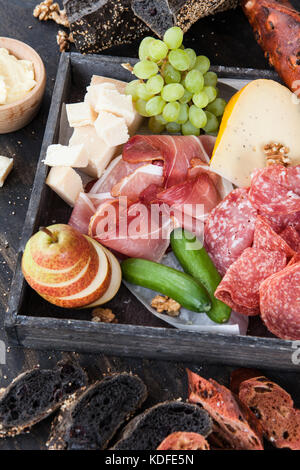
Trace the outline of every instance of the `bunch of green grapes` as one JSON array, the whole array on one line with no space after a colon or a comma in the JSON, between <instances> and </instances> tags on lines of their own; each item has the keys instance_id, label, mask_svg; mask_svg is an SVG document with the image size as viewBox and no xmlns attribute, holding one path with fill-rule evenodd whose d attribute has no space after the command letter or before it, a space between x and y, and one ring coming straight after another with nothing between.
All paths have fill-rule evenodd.
<instances>
[{"instance_id":1,"label":"bunch of green grapes","mask_svg":"<svg viewBox=\"0 0 300 470\"><path fill-rule=\"evenodd\" d=\"M126 93L132 96L137 110L142 116L149 117L149 127L152 133L162 133L165 129L169 132L180 133L184 135L199 135L202 128L206 133L216 134L226 104L225 100L218 97L217 80L217 74L209 70L211 61L204 55L197 56L194 50L190 48L186 48L182 45L183 33L179 27L172 27L166 31L163 40L147 37L142 40L139 47L139 61L134 66L132 72L137 78L126 85Z\"/></svg>"}]
</instances>

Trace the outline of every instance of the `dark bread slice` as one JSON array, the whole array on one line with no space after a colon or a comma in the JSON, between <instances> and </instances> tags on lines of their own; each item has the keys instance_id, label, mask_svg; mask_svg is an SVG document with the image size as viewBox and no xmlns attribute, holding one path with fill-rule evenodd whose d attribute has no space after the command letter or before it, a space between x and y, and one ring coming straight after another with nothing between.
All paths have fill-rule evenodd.
<instances>
[{"instance_id":1,"label":"dark bread slice","mask_svg":"<svg viewBox=\"0 0 300 470\"><path fill-rule=\"evenodd\" d=\"M113 450L155 450L164 439L169 435L177 431L183 431L199 433L205 437L209 435L212 429L212 424L209 415L200 407L179 401L171 401L158 404L147 410L130 421L123 431L120 439L113 448Z\"/></svg>"},{"instance_id":2,"label":"dark bread slice","mask_svg":"<svg viewBox=\"0 0 300 470\"><path fill-rule=\"evenodd\" d=\"M86 450L105 449L112 438L121 425L132 416L147 398L147 391L146 387L139 377L127 373L123 373L105 377L102 381L94 383L84 393L79 396L75 396L63 405L60 413L52 425L51 433L47 443L47 447L52 450Z\"/></svg>"},{"instance_id":3,"label":"dark bread slice","mask_svg":"<svg viewBox=\"0 0 300 470\"><path fill-rule=\"evenodd\" d=\"M131 0L132 8L136 16L143 20L147 26L158 35L161 39L167 29L175 25L181 27L185 33L198 19L213 14L217 11L220 11L237 6L238 0Z\"/></svg>"},{"instance_id":4,"label":"dark bread slice","mask_svg":"<svg viewBox=\"0 0 300 470\"><path fill-rule=\"evenodd\" d=\"M111 47L131 42L149 31L145 24L138 18L134 14L131 8L131 0L64 0L64 4L70 25L76 48L83 53L97 53Z\"/></svg>"},{"instance_id":5,"label":"dark bread slice","mask_svg":"<svg viewBox=\"0 0 300 470\"><path fill-rule=\"evenodd\" d=\"M296 410L291 396L283 389L275 383L270 381L265 377L257 377L242 382L240 386L239 397L242 403L248 407L256 416L261 424L265 437L278 448L289 448L295 450L300 450L300 410Z\"/></svg>"},{"instance_id":6,"label":"dark bread slice","mask_svg":"<svg viewBox=\"0 0 300 470\"><path fill-rule=\"evenodd\" d=\"M67 397L83 387L87 384L87 378L85 373L78 365L68 362L60 363L52 370L48 370L36 368L25 372L16 377L10 385L5 389L1 389L0 402L0 438L18 435L44 419L57 409Z\"/></svg>"},{"instance_id":7,"label":"dark bread slice","mask_svg":"<svg viewBox=\"0 0 300 470\"><path fill-rule=\"evenodd\" d=\"M201 404L205 410L209 413L213 421L213 430L216 437L215 441L221 442L223 447L239 450L263 450L261 428L256 418L252 412L239 403L239 400L232 394L230 390L211 379L209 381L194 373L187 369L189 386L189 402Z\"/></svg>"}]
</instances>

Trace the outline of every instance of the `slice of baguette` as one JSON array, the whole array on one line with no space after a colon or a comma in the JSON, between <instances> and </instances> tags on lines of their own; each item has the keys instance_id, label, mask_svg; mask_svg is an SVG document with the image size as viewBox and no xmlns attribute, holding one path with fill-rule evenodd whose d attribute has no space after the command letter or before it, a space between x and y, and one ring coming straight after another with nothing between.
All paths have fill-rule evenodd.
<instances>
[{"instance_id":1,"label":"slice of baguette","mask_svg":"<svg viewBox=\"0 0 300 470\"><path fill-rule=\"evenodd\" d=\"M1 389L0 400L0 438L15 436L29 429L35 424L43 420L57 409L67 397L86 386L87 380L86 374L78 365L68 362L60 363L52 370L48 370L36 368L25 372L16 377L10 385L5 389Z\"/></svg>"},{"instance_id":2,"label":"slice of baguette","mask_svg":"<svg viewBox=\"0 0 300 470\"><path fill-rule=\"evenodd\" d=\"M239 403L239 400L232 394L230 390L211 379L209 381L194 373L187 369L189 386L189 402L194 403L201 404L205 410L209 413L213 421L214 443L216 442L223 447L239 450L263 450L261 429L257 419L252 412Z\"/></svg>"},{"instance_id":3,"label":"slice of baguette","mask_svg":"<svg viewBox=\"0 0 300 470\"><path fill-rule=\"evenodd\" d=\"M101 381L96 383L91 386L82 394L78 396L74 396L71 400L67 400L61 408L61 412L53 423L50 436L46 445L51 450L97 450L105 449L112 438L121 425L132 416L145 400L147 396L147 391L146 387L139 377L126 373L121 373L106 377Z\"/></svg>"},{"instance_id":4,"label":"slice of baguette","mask_svg":"<svg viewBox=\"0 0 300 470\"><path fill-rule=\"evenodd\" d=\"M290 395L276 383L272 382L265 377L256 377L242 382L240 386L239 397L242 402L256 415L262 426L263 432L266 438L278 448L289 448L293 450L300 450L300 410L296 410L292 399Z\"/></svg>"},{"instance_id":5,"label":"slice of baguette","mask_svg":"<svg viewBox=\"0 0 300 470\"><path fill-rule=\"evenodd\" d=\"M177 431L184 431L198 433L205 437L211 433L212 427L211 419L205 410L197 406L178 401L170 401L158 404L147 410L130 421L123 431L120 439L113 448L113 450L155 450L168 435Z\"/></svg>"}]
</instances>

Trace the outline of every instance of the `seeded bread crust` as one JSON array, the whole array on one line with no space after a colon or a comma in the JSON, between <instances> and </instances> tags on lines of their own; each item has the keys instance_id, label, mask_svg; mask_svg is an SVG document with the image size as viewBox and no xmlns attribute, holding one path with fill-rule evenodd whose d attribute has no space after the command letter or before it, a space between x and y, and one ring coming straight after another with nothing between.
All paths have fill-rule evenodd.
<instances>
[{"instance_id":1,"label":"seeded bread crust","mask_svg":"<svg viewBox=\"0 0 300 470\"><path fill-rule=\"evenodd\" d=\"M76 48L83 53L97 53L113 46L129 43L145 34L149 31L145 24L138 18L133 13L130 0L64 0L64 6L66 10Z\"/></svg>"},{"instance_id":2,"label":"seeded bread crust","mask_svg":"<svg viewBox=\"0 0 300 470\"><path fill-rule=\"evenodd\" d=\"M130 421L127 426L123 429L121 437L112 449L115 450L155 450L159 445L169 434L179 431L196 432L206 437L212 432L212 424L209 415L200 407L179 401L170 401L158 404L147 410Z\"/></svg>"},{"instance_id":3,"label":"seeded bread crust","mask_svg":"<svg viewBox=\"0 0 300 470\"><path fill-rule=\"evenodd\" d=\"M242 382L240 386L239 397L242 403L250 409L254 413L261 424L265 437L278 448L289 448L293 450L300 450L300 410L295 409L293 401L290 395L278 385L264 377L257 377Z\"/></svg>"},{"instance_id":4,"label":"seeded bread crust","mask_svg":"<svg viewBox=\"0 0 300 470\"><path fill-rule=\"evenodd\" d=\"M36 368L25 372L16 377L10 385L5 389L1 389L0 394L0 438L12 437L29 430L34 425L47 417L57 410L67 397L79 389L83 390L87 383L87 377L85 373L78 365L68 362L60 363L52 370L48 370Z\"/></svg>"},{"instance_id":5,"label":"seeded bread crust","mask_svg":"<svg viewBox=\"0 0 300 470\"><path fill-rule=\"evenodd\" d=\"M122 424L131 418L143 403L147 397L147 391L146 387L139 377L126 373L110 375L109 376L87 388L83 394L76 394L66 401L61 408L60 413L52 425L50 436L46 445L51 450L101 450L106 448L113 437Z\"/></svg>"},{"instance_id":6,"label":"seeded bread crust","mask_svg":"<svg viewBox=\"0 0 300 470\"><path fill-rule=\"evenodd\" d=\"M238 0L131 0L132 8L136 16L145 22L146 25L160 37L162 38L167 29L175 25L181 27L185 33L198 19L220 11L224 11L230 8L234 8L238 5Z\"/></svg>"},{"instance_id":7,"label":"seeded bread crust","mask_svg":"<svg viewBox=\"0 0 300 470\"><path fill-rule=\"evenodd\" d=\"M201 404L205 410L209 413L213 421L214 443L218 442L219 445L225 448L230 448L238 450L263 450L261 429L257 419L251 411L240 404L238 399L230 392L230 390L211 379L209 381L194 373L187 369L189 386L189 402Z\"/></svg>"}]
</instances>

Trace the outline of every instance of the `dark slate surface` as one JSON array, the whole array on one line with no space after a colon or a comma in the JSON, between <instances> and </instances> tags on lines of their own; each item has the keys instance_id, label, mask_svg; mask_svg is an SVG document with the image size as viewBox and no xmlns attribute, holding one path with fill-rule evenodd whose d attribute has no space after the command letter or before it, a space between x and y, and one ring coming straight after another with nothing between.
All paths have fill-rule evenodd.
<instances>
[{"instance_id":1,"label":"dark slate surface","mask_svg":"<svg viewBox=\"0 0 300 470\"><path fill-rule=\"evenodd\" d=\"M0 0L0 9L1 35L15 38L26 42L36 49L44 61L48 75L46 92L41 111L33 122L24 129L14 134L0 135L0 154L14 157L15 165L13 172L8 178L4 187L0 191L0 315L7 307L7 300L18 247L44 131L59 58L59 54L55 38L57 27L53 22L39 23L31 14L37 0ZM0 365L0 387L5 387L18 373L36 365L43 367L52 367L61 357L75 358L88 370L91 380L99 378L106 373L126 370L135 372L144 380L149 389L148 405L171 398L186 397L186 383L185 364L139 359L130 359L106 356L101 354L96 355L26 350L9 346L1 321L0 326L0 339L6 343L6 365ZM241 11L237 10L201 20L187 33L185 44L209 56L214 64L260 68L268 68L261 51L253 38L251 29ZM30 434L0 441L0 449L43 449L46 438L49 432L50 419L34 428ZM269 371L262 371L283 386L292 394L298 407L300 406L299 373L289 373ZM197 363L189 366L207 377L213 377L227 386L232 366L206 365L200 356ZM106 51L110 54L132 56L136 55L136 44ZM292 2L300 8L300 0Z\"/></svg>"}]
</instances>

